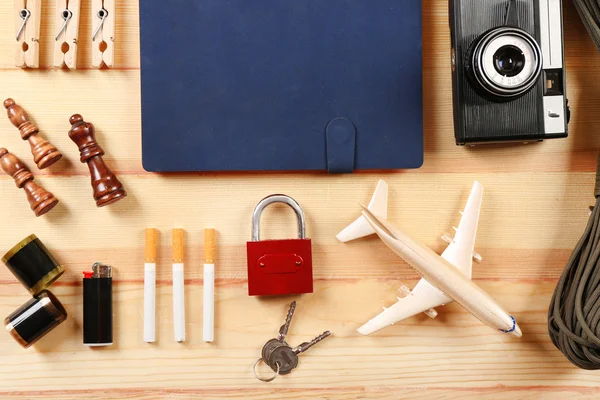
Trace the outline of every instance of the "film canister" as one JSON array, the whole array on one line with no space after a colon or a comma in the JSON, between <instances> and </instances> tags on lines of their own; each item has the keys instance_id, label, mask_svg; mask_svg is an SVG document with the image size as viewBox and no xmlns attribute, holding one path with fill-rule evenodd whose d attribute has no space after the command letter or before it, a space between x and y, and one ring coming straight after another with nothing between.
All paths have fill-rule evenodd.
<instances>
[{"instance_id":1,"label":"film canister","mask_svg":"<svg viewBox=\"0 0 600 400\"><path fill-rule=\"evenodd\" d=\"M44 290L37 295L8 316L4 321L6 329L15 340L25 348L29 347L61 323L67 319L67 312L59 301L51 292Z\"/></svg>"},{"instance_id":2,"label":"film canister","mask_svg":"<svg viewBox=\"0 0 600 400\"><path fill-rule=\"evenodd\" d=\"M62 275L64 271L63 267L57 263L43 243L38 239L36 235L30 235L16 245L3 256L2 260L13 274L26 288L32 296L36 296Z\"/></svg>"},{"instance_id":3,"label":"film canister","mask_svg":"<svg viewBox=\"0 0 600 400\"><path fill-rule=\"evenodd\" d=\"M84 272L83 287L83 343L87 346L108 346L113 344L112 330L112 267L108 265L104 265L100 263L95 263L92 268L92 272Z\"/></svg>"}]
</instances>

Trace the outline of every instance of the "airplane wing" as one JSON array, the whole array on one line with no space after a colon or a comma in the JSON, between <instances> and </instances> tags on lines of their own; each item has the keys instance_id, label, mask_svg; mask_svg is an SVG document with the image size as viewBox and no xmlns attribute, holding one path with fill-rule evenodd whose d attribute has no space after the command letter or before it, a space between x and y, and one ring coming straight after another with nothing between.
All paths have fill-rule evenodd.
<instances>
[{"instance_id":1,"label":"airplane wing","mask_svg":"<svg viewBox=\"0 0 600 400\"><path fill-rule=\"evenodd\" d=\"M442 305L450 303L453 300L447 296L424 279L421 279L410 293L405 298L398 298L397 302L359 328L357 331L363 335L367 335L377 331L402 320Z\"/></svg>"},{"instance_id":2,"label":"airplane wing","mask_svg":"<svg viewBox=\"0 0 600 400\"><path fill-rule=\"evenodd\" d=\"M436 314L433 308L450 303L452 299L422 278L405 298L399 298L397 303L388 308L357 330L360 334L367 335L400 321L423 312L434 318ZM450 240L450 244L442 254L442 257L452 264L471 280L472 272L472 261L475 254L474 247L483 193L483 185L475 181L454 238Z\"/></svg>"},{"instance_id":3,"label":"airplane wing","mask_svg":"<svg viewBox=\"0 0 600 400\"><path fill-rule=\"evenodd\" d=\"M363 216L361 216L340 232L336 237L340 242L346 242L370 235L376 233L371 226ZM380 179L370 202L368 208L372 213L384 219L387 219L388 191L388 186L386 182Z\"/></svg>"},{"instance_id":4,"label":"airplane wing","mask_svg":"<svg viewBox=\"0 0 600 400\"><path fill-rule=\"evenodd\" d=\"M449 239L450 244L440 256L459 269L467 278L471 279L472 275L472 262L474 257L478 259L481 257L475 253L474 248L483 194L483 187L479 182L475 181L462 215L460 223L456 231L453 239Z\"/></svg>"}]
</instances>

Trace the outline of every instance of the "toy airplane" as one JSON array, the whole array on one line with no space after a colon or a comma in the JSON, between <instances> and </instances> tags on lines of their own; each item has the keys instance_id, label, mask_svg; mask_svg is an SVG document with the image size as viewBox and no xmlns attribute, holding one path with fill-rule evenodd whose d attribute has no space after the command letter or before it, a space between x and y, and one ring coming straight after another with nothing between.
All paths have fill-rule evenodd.
<instances>
[{"instance_id":1,"label":"toy airplane","mask_svg":"<svg viewBox=\"0 0 600 400\"><path fill-rule=\"evenodd\" d=\"M338 240L346 242L376 233L385 244L423 276L409 294L358 329L359 333L367 335L402 320L422 312L432 317L438 314L432 308L452 302L454 300L481 321L494 329L515 337L521 337L522 333L514 318L500 307L493 298L471 281L472 263L473 258L481 259L474 251L474 245L482 200L483 188L479 182L475 182L454 238L443 237L450 243L441 256L434 252L425 245L415 241L386 221L387 216L388 184L380 180L368 208L363 207L362 215L337 235Z\"/></svg>"}]
</instances>

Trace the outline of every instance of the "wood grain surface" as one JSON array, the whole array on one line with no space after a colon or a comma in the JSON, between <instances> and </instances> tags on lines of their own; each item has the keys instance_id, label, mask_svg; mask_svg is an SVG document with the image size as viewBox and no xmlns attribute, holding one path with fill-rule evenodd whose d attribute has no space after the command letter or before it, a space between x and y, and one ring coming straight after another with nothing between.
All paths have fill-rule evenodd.
<instances>
[{"instance_id":1,"label":"wood grain surface","mask_svg":"<svg viewBox=\"0 0 600 400\"><path fill-rule=\"evenodd\" d=\"M12 1L0 1L0 100L11 96L24 107L46 137L65 155L59 163L44 171L36 170L27 145L7 119L0 118L0 145L19 156L37 176L36 181L60 198L60 204L43 218L35 218L23 193L9 176L0 175L0 253L5 251L29 234L36 233L68 270L51 290L64 302L70 318L32 348L24 351L7 333L0 334L0 398L35 399L186 399L190 398L301 399L310 397L332 399L560 399L564 398L597 399L600 395L598 373L582 371L570 365L548 340L546 314L552 291L572 249L583 230L593 198L594 173L600 141L600 58L569 0L564 2L568 91L572 114L569 138L528 145L505 145L471 148L455 147L452 126L450 55L447 1L423 0L425 163L421 170L343 175L284 173L163 175L146 173L141 166L141 132L138 1L126 0L117 2L116 69L99 71L91 68L91 1L82 2L78 71L52 70L55 1L43 1L40 70L15 69ZM334 235L358 214L358 202L367 203L379 177L390 183L390 219L439 252L445 247L439 236L455 224L475 178L486 187L476 248L485 259L474 266L473 279L516 316L524 334L519 341L491 331L456 304L440 307L438 319L417 316L365 338L355 329L394 300L402 283L412 287L419 276L374 238L340 245ZM245 242L249 239L251 210L262 197L277 192L289 194L301 203L307 216L307 234L313 239L315 294L272 299L247 297ZM115 345L95 350L82 347L82 273L96 261L111 263L116 269L114 291ZM107 153L103 160L116 172L130 194L126 199L102 210L95 207L87 167L79 162L77 147L68 139L69 117L77 112L96 125L98 140ZM254 379L251 368L264 342L275 335L293 298L299 302L288 338L295 345L330 328L334 335L302 356L297 370L267 385ZM178 345L173 338L170 253L171 229L182 226L186 232L186 298L187 342ZM142 342L144 228L159 228L157 308L157 344ZM217 230L215 343L202 343L202 231L209 226ZM0 268L0 316L6 316L29 298L27 292L5 268ZM263 237L293 236L295 229L293 214L283 206L268 209L263 219Z\"/></svg>"}]
</instances>

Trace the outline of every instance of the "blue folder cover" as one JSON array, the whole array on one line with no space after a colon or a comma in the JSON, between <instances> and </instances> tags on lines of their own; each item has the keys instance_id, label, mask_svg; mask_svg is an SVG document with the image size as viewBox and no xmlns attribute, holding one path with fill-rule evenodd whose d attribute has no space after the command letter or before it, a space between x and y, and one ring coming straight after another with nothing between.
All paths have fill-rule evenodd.
<instances>
[{"instance_id":1,"label":"blue folder cover","mask_svg":"<svg viewBox=\"0 0 600 400\"><path fill-rule=\"evenodd\" d=\"M142 101L142 148L144 169L154 172L280 170L327 170L331 172L351 172L355 170L417 168L423 163L422 66L421 0L172 0L145 0L140 2Z\"/></svg>"}]
</instances>

